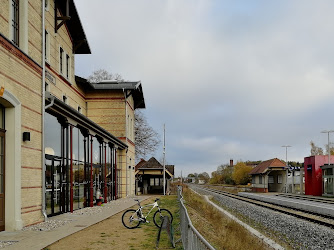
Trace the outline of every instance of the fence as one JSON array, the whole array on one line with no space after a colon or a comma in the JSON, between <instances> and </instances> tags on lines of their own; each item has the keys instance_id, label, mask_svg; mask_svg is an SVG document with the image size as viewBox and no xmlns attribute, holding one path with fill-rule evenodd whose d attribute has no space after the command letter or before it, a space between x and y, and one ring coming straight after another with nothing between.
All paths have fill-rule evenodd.
<instances>
[{"instance_id":1,"label":"fence","mask_svg":"<svg viewBox=\"0 0 334 250\"><path fill-rule=\"evenodd\" d=\"M178 186L177 192L180 205L180 224L181 238L184 250L196 250L207 249L214 250L214 249L203 237L196 229L192 224L185 206L182 194L182 186Z\"/></svg>"}]
</instances>

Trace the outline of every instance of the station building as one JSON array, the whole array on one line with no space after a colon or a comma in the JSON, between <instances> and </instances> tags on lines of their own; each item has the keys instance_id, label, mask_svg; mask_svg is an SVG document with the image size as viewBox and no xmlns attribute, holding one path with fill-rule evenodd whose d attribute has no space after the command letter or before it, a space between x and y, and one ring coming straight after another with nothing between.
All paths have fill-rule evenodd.
<instances>
[{"instance_id":1,"label":"station building","mask_svg":"<svg viewBox=\"0 0 334 250\"><path fill-rule=\"evenodd\" d=\"M75 75L75 54L92 54L73 0L25 0L3 0L0 6L0 222L0 230L13 231L44 221L47 217L85 207L92 206L128 195L134 194L135 186L134 176L135 155L134 132L134 111L138 108L146 108L141 82L104 82L92 84L85 79Z\"/></svg>"}]
</instances>

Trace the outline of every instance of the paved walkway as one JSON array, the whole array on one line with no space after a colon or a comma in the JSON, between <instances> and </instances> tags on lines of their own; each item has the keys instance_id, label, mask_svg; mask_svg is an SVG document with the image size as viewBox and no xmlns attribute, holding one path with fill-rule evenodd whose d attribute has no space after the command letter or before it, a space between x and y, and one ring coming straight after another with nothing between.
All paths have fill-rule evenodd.
<instances>
[{"instance_id":1,"label":"paved walkway","mask_svg":"<svg viewBox=\"0 0 334 250\"><path fill-rule=\"evenodd\" d=\"M12 245L5 246L6 249L13 249L36 250L42 249L55 242L63 238L99 222L108 218L136 204L133 198L122 198L105 204L101 207L85 208L80 210L76 210L73 214L69 213L59 215L50 218L50 223L49 224L62 222L66 224L49 231L24 230L13 232L0 232L0 241L2 242L15 241ZM149 198L148 196L140 196L139 199L142 200ZM37 224L35 228L39 228Z\"/></svg>"}]
</instances>

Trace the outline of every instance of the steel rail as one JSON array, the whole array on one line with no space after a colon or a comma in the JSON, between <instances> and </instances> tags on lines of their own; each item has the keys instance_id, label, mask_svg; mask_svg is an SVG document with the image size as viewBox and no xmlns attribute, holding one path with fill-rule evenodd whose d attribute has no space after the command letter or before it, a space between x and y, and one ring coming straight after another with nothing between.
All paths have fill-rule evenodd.
<instances>
[{"instance_id":1,"label":"steel rail","mask_svg":"<svg viewBox=\"0 0 334 250\"><path fill-rule=\"evenodd\" d=\"M279 212L293 216L302 219L326 226L332 228L334 228L334 219L330 217L328 217L321 215L312 213L308 213L304 211L276 205L265 202L252 199L244 197L224 191L219 190L215 189L198 187L197 185L197 188L224 196L235 199L239 200L259 206L263 207Z\"/></svg>"},{"instance_id":2,"label":"steel rail","mask_svg":"<svg viewBox=\"0 0 334 250\"><path fill-rule=\"evenodd\" d=\"M334 200L333 198L331 199L320 197L306 197L301 195L295 194L278 194L275 196L281 197L292 198L302 200L317 202L329 204L333 204L334 206Z\"/></svg>"}]
</instances>

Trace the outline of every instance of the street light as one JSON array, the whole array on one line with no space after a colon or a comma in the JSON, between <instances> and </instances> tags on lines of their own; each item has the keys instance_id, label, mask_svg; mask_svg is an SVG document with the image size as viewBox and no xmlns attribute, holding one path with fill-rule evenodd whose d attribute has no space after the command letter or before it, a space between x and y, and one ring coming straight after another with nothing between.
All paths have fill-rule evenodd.
<instances>
[{"instance_id":1,"label":"street light","mask_svg":"<svg viewBox=\"0 0 334 250\"><path fill-rule=\"evenodd\" d=\"M328 135L328 165L330 165L330 145L329 134L333 132L334 132L334 130L323 130L325 131L321 131L321 133L327 133Z\"/></svg>"},{"instance_id":2,"label":"street light","mask_svg":"<svg viewBox=\"0 0 334 250\"><path fill-rule=\"evenodd\" d=\"M285 147L286 149L286 168L287 166L286 171L286 187L285 191L287 194L288 188L288 168L287 153L287 148L292 146L289 145L284 145L280 147Z\"/></svg>"}]
</instances>

